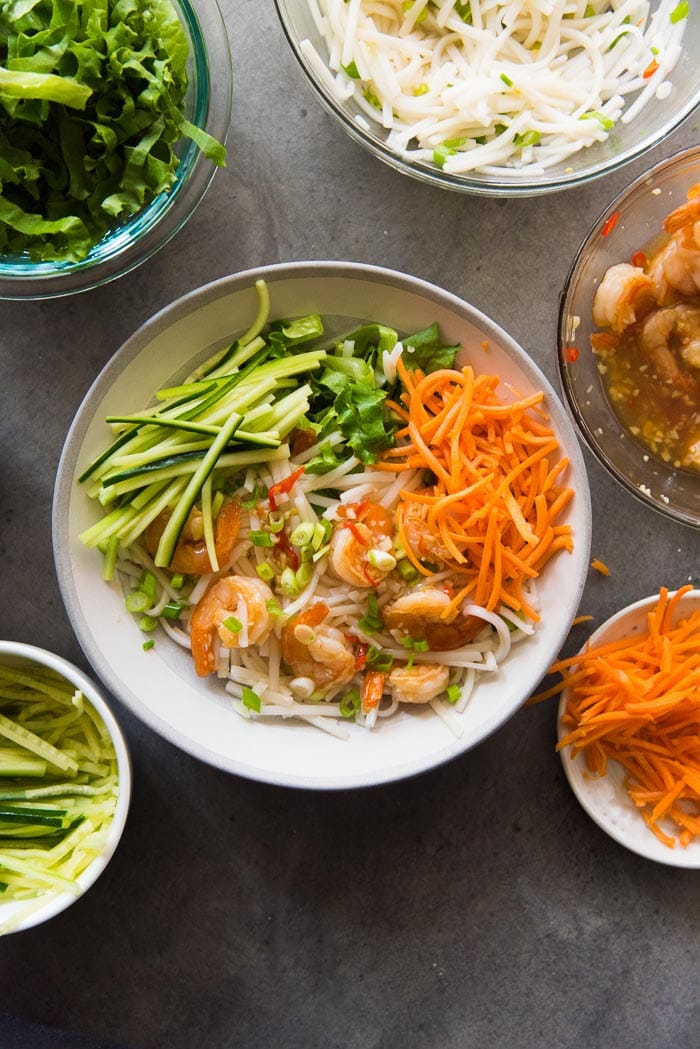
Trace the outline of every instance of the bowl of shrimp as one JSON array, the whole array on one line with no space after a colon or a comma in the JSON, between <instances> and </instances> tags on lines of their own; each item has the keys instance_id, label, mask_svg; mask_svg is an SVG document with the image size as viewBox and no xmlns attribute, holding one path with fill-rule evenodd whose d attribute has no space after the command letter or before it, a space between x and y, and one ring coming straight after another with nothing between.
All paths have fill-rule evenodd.
<instances>
[{"instance_id":1,"label":"bowl of shrimp","mask_svg":"<svg viewBox=\"0 0 700 1049\"><path fill-rule=\"evenodd\" d=\"M633 495L669 518L700 528L700 146L672 155L637 178L599 216L577 252L561 296L558 335L558 367L565 398L585 440L602 465Z\"/></svg>"},{"instance_id":2,"label":"bowl of shrimp","mask_svg":"<svg viewBox=\"0 0 700 1049\"><path fill-rule=\"evenodd\" d=\"M591 511L587 477L575 432L564 407L538 367L501 327L462 300L412 276L371 266L337 261L279 264L232 275L189 293L150 320L118 350L90 389L73 422L60 461L53 508L54 553L61 593L77 637L99 676L146 723L187 752L232 773L285 786L328 789L374 785L422 772L468 751L512 716L545 674L576 614L588 568Z\"/></svg>"}]
</instances>

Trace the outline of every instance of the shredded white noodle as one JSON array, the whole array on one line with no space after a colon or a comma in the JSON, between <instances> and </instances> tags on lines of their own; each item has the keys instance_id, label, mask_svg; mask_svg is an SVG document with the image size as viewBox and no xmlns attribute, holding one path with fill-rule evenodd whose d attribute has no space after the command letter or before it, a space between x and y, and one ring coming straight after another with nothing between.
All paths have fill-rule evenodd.
<instances>
[{"instance_id":1,"label":"shredded white noodle","mask_svg":"<svg viewBox=\"0 0 700 1049\"><path fill-rule=\"evenodd\" d=\"M615 123L632 121L653 97L666 98L672 89L668 78L680 56L687 17L679 0L660 0L653 11L647 0L509 0L413 0L307 0L327 51L322 57L308 38L300 46L329 91L341 102L351 97L372 123L388 130L387 146L409 160L436 164L454 176L473 172L521 175L543 172L581 149L606 139Z\"/></svg>"}]
</instances>

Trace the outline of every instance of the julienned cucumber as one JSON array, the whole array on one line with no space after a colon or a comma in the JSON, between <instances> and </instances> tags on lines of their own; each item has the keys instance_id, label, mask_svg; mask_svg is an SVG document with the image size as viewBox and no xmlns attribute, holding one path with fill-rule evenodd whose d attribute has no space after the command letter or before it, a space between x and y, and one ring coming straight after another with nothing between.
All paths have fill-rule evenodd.
<instances>
[{"instance_id":1,"label":"julienned cucumber","mask_svg":"<svg viewBox=\"0 0 700 1049\"><path fill-rule=\"evenodd\" d=\"M167 567L172 559L177 543L186 520L205 482L214 468L221 453L242 421L242 416L232 414L228 421L222 427L200 465L194 474L173 511L162 534L155 558L155 564L160 567Z\"/></svg>"},{"instance_id":2,"label":"julienned cucumber","mask_svg":"<svg viewBox=\"0 0 700 1049\"><path fill-rule=\"evenodd\" d=\"M264 463L289 454L285 440L309 410L310 385L294 379L319 369L328 357L325 349L298 350L298 346L323 334L321 318L314 314L287 325L275 323L262 335L269 318L269 294L264 281L256 282L258 305L255 320L243 336L202 364L180 384L156 391L157 406L134 413L109 415L106 422L113 427L126 427L82 473L78 481L88 482L87 495L104 506L105 516L79 536L84 544L114 551L116 542L128 548L164 509L170 513L154 561L159 568L169 566L187 518L206 484L220 489L228 473L245 466ZM211 511L208 499L203 509L205 529L211 536Z\"/></svg>"}]
</instances>

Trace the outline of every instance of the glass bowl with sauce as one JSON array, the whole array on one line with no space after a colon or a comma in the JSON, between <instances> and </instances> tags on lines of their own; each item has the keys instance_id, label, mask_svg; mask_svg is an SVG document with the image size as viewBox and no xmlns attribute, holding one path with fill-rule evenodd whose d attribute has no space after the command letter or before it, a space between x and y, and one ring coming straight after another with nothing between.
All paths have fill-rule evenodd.
<instances>
[{"instance_id":1,"label":"glass bowl with sauce","mask_svg":"<svg viewBox=\"0 0 700 1049\"><path fill-rule=\"evenodd\" d=\"M700 150L699 146L681 151L642 174L611 202L594 224L576 254L561 297L558 330L558 365L565 399L586 442L603 466L634 496L670 518L700 529L700 191Z\"/></svg>"}]
</instances>

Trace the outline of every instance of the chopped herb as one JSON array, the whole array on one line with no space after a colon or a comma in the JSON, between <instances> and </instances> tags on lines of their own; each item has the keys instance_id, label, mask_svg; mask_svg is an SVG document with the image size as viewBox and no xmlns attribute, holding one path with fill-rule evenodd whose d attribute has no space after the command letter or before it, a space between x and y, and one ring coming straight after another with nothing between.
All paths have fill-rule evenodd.
<instances>
[{"instance_id":1,"label":"chopped herb","mask_svg":"<svg viewBox=\"0 0 700 1049\"><path fill-rule=\"evenodd\" d=\"M671 12L670 11L669 19L672 24L675 24L688 17L689 9L689 5L688 0L681 0Z\"/></svg>"},{"instance_id":2,"label":"chopped herb","mask_svg":"<svg viewBox=\"0 0 700 1049\"><path fill-rule=\"evenodd\" d=\"M269 532L262 530L252 530L247 534L253 546L258 547L269 548L275 546L275 539Z\"/></svg>"},{"instance_id":3,"label":"chopped herb","mask_svg":"<svg viewBox=\"0 0 700 1049\"><path fill-rule=\"evenodd\" d=\"M521 134L515 134L513 141L515 146L524 147L536 145L540 141L541 135L539 131L531 130Z\"/></svg>"},{"instance_id":4,"label":"chopped herb","mask_svg":"<svg viewBox=\"0 0 700 1049\"><path fill-rule=\"evenodd\" d=\"M344 71L350 78L355 79L360 79L360 75L356 65L354 61L352 61L347 65L343 65L342 67Z\"/></svg>"},{"instance_id":5,"label":"chopped herb","mask_svg":"<svg viewBox=\"0 0 700 1049\"><path fill-rule=\"evenodd\" d=\"M258 714L261 709L261 700L258 694L248 686L243 686L241 698L244 705Z\"/></svg>"}]
</instances>

